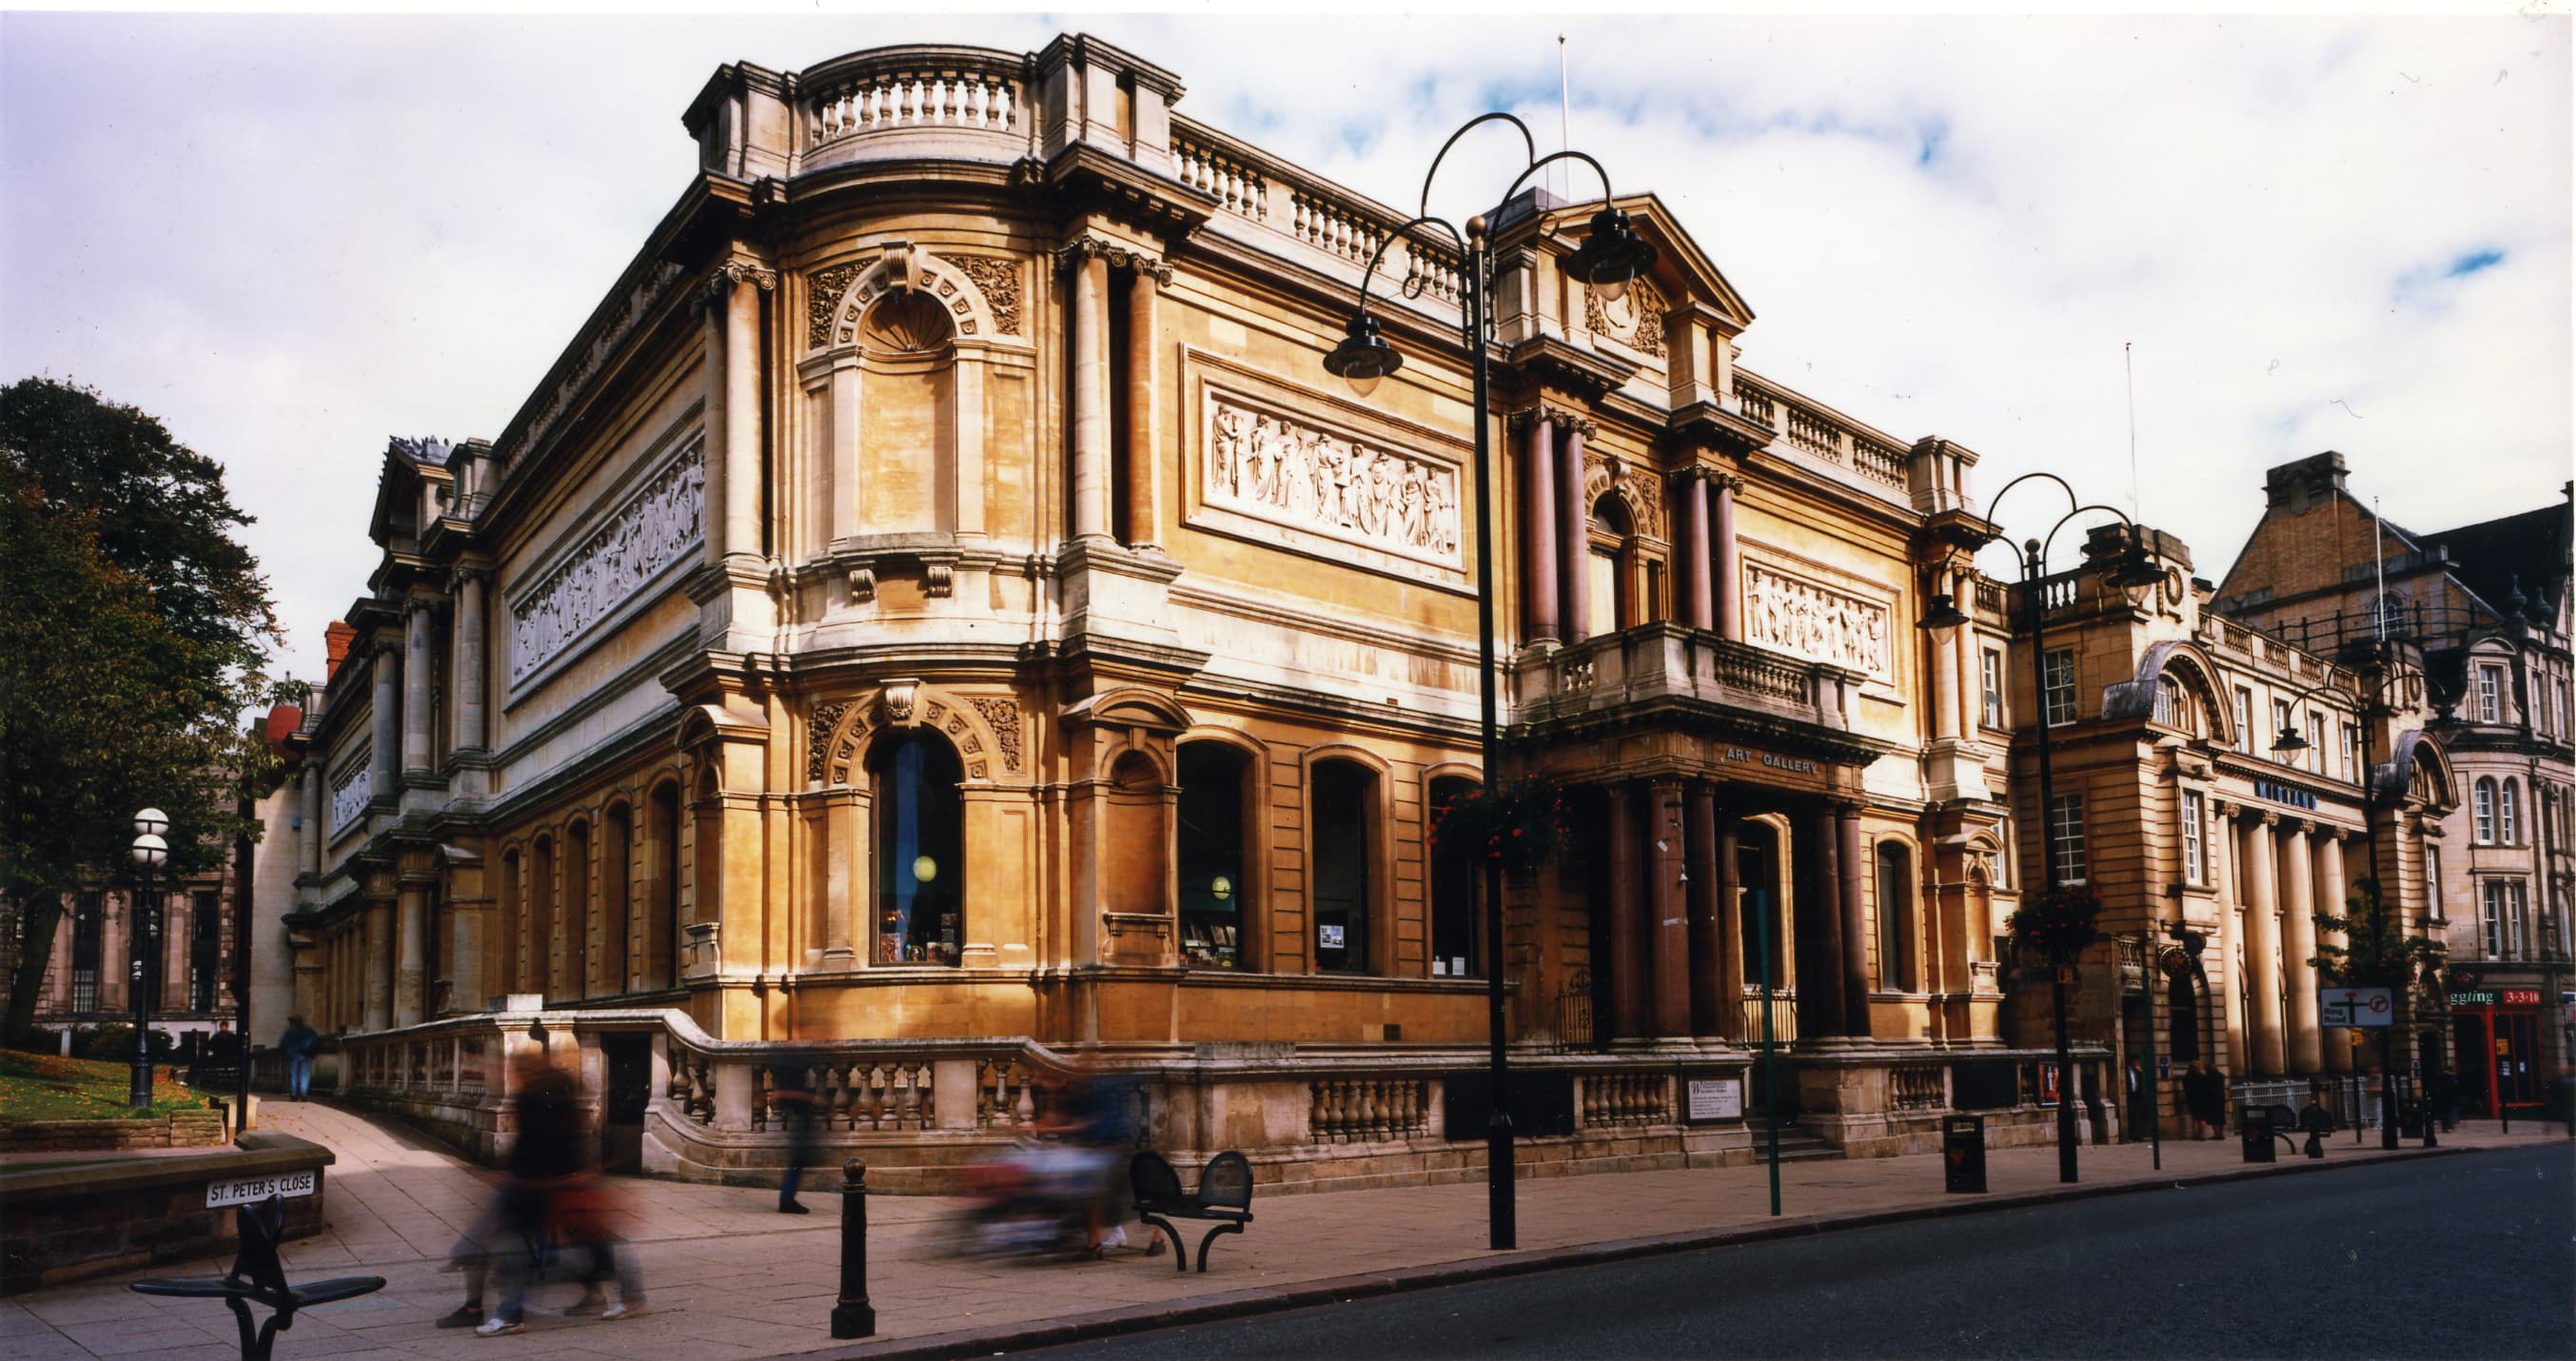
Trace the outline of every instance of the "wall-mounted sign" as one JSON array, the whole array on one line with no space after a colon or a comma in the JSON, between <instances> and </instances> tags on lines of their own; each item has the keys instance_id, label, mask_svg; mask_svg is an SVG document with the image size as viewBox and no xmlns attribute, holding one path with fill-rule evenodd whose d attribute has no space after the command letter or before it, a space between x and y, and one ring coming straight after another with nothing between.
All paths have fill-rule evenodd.
<instances>
[{"instance_id":1,"label":"wall-mounted sign","mask_svg":"<svg viewBox=\"0 0 2576 1361\"><path fill-rule=\"evenodd\" d=\"M1819 771L1819 764L1811 759L1787 756L1740 747L1729 746L1721 750L1722 758L1728 762L1754 764L1801 774L1813 774Z\"/></svg>"},{"instance_id":2,"label":"wall-mounted sign","mask_svg":"<svg viewBox=\"0 0 2576 1361\"><path fill-rule=\"evenodd\" d=\"M1729 1076L1716 1078L1691 1078L1686 1080L1686 1119L1691 1122L1734 1120L1743 1118L1743 1083L1739 1077Z\"/></svg>"},{"instance_id":3,"label":"wall-mounted sign","mask_svg":"<svg viewBox=\"0 0 2576 1361\"><path fill-rule=\"evenodd\" d=\"M2394 998L2392 989L2384 987L2331 987L2319 989L2320 1024L2335 1027L2388 1027L2394 1021Z\"/></svg>"},{"instance_id":4,"label":"wall-mounted sign","mask_svg":"<svg viewBox=\"0 0 2576 1361\"><path fill-rule=\"evenodd\" d=\"M1345 947L1345 926L1338 924L1318 924L1318 947L1325 949L1341 949Z\"/></svg>"},{"instance_id":5,"label":"wall-mounted sign","mask_svg":"<svg viewBox=\"0 0 2576 1361\"><path fill-rule=\"evenodd\" d=\"M2491 1007L2498 1003L2498 992L2492 989L2453 989L2449 994L2449 1004L2454 1007Z\"/></svg>"},{"instance_id":6,"label":"wall-mounted sign","mask_svg":"<svg viewBox=\"0 0 2576 1361\"><path fill-rule=\"evenodd\" d=\"M2528 1006L2537 1007L2540 1003L2540 992L2536 989L2505 988L2500 990L2499 1004L2505 1006Z\"/></svg>"},{"instance_id":7,"label":"wall-mounted sign","mask_svg":"<svg viewBox=\"0 0 2576 1361\"><path fill-rule=\"evenodd\" d=\"M2256 795L2261 798L2290 806L2311 810L2318 808L2318 797L2314 792L2276 781L2265 779L2257 779L2253 782Z\"/></svg>"}]
</instances>

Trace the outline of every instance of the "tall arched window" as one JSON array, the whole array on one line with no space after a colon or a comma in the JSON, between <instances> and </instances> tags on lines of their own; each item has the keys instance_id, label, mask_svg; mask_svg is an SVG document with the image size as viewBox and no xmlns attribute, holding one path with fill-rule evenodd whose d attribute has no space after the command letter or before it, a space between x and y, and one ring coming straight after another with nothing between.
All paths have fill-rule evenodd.
<instances>
[{"instance_id":1,"label":"tall arched window","mask_svg":"<svg viewBox=\"0 0 2576 1361\"><path fill-rule=\"evenodd\" d=\"M1879 983L1882 990L1906 992L1916 991L1914 956L1914 914L1909 849L1901 842L1882 839L1877 848L1877 919Z\"/></svg>"},{"instance_id":2,"label":"tall arched window","mask_svg":"<svg viewBox=\"0 0 2576 1361\"><path fill-rule=\"evenodd\" d=\"M521 974L527 991L543 995L552 989L551 955L556 903L556 849L552 837L541 835L534 842L531 855L531 878Z\"/></svg>"},{"instance_id":3,"label":"tall arched window","mask_svg":"<svg viewBox=\"0 0 2576 1361\"><path fill-rule=\"evenodd\" d=\"M1633 544L1634 526L1627 509L1616 494L1605 495L1596 503L1589 520L1589 538L1584 585L1587 596L1590 627L1596 636L1616 631L1636 621L1630 617L1629 582L1626 567Z\"/></svg>"},{"instance_id":4,"label":"tall arched window","mask_svg":"<svg viewBox=\"0 0 2576 1361\"><path fill-rule=\"evenodd\" d=\"M1376 795L1376 773L1358 762L1328 759L1314 763L1310 779L1313 913L1315 925L1315 961L1318 971L1369 972L1371 955L1372 903L1370 864L1373 852L1372 811Z\"/></svg>"},{"instance_id":5,"label":"tall arched window","mask_svg":"<svg viewBox=\"0 0 2576 1361\"><path fill-rule=\"evenodd\" d=\"M647 835L652 868L644 934L643 979L647 988L677 987L680 979L677 963L681 869L680 822L680 790L676 781L667 781L653 788L648 798Z\"/></svg>"},{"instance_id":6,"label":"tall arched window","mask_svg":"<svg viewBox=\"0 0 2576 1361\"><path fill-rule=\"evenodd\" d=\"M523 929L522 860L519 850L512 848L501 857L498 889L500 942L506 942L486 951L484 958L493 963L504 987L515 987L517 983L515 962L516 944Z\"/></svg>"},{"instance_id":7,"label":"tall arched window","mask_svg":"<svg viewBox=\"0 0 2576 1361\"><path fill-rule=\"evenodd\" d=\"M1246 832L1250 757L1242 750L1219 741L1182 742L1177 751L1177 772L1180 789L1175 856L1183 963L1205 967L1254 968L1259 920L1254 914Z\"/></svg>"},{"instance_id":8,"label":"tall arched window","mask_svg":"<svg viewBox=\"0 0 2576 1361\"><path fill-rule=\"evenodd\" d=\"M1436 976L1482 976L1483 968L1477 935L1480 917L1477 906L1477 861L1467 849L1442 846L1430 864L1431 894L1432 973ZM1435 822L1441 811L1453 801L1477 791L1479 782L1462 776L1446 776L1430 781L1427 805Z\"/></svg>"},{"instance_id":9,"label":"tall arched window","mask_svg":"<svg viewBox=\"0 0 2576 1361\"><path fill-rule=\"evenodd\" d=\"M2496 842L2497 786L2493 778L2481 777L2475 783L2473 790L2473 839L2482 845Z\"/></svg>"},{"instance_id":10,"label":"tall arched window","mask_svg":"<svg viewBox=\"0 0 2576 1361\"><path fill-rule=\"evenodd\" d=\"M567 828L565 842L563 919L563 986L568 995L578 998L591 992L589 972L589 941L592 918L592 834L589 822L576 820Z\"/></svg>"},{"instance_id":11,"label":"tall arched window","mask_svg":"<svg viewBox=\"0 0 2576 1361\"><path fill-rule=\"evenodd\" d=\"M875 906L878 964L958 964L963 937L962 770L955 752L936 735L915 731L882 743L871 755L878 867Z\"/></svg>"},{"instance_id":12,"label":"tall arched window","mask_svg":"<svg viewBox=\"0 0 2576 1361\"><path fill-rule=\"evenodd\" d=\"M2519 826L2519 786L2516 780L2508 778L2501 782L2497 802L2496 839L2500 844L2515 845L2520 843Z\"/></svg>"},{"instance_id":13,"label":"tall arched window","mask_svg":"<svg viewBox=\"0 0 2576 1361\"><path fill-rule=\"evenodd\" d=\"M632 990L635 981L629 968L630 940L633 926L632 863L634 843L632 810L625 804L614 805L602 816L605 832L601 870L601 925L599 965L600 990L617 994Z\"/></svg>"}]
</instances>

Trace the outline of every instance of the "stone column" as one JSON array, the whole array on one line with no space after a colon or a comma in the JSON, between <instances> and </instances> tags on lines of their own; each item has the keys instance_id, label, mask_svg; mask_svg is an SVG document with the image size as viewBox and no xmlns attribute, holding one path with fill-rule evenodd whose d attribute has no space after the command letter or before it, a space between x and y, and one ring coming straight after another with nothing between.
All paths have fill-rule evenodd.
<instances>
[{"instance_id":1,"label":"stone column","mask_svg":"<svg viewBox=\"0 0 2576 1361\"><path fill-rule=\"evenodd\" d=\"M1521 512L1522 583L1525 642L1561 639L1559 591L1560 577L1554 434L1554 426L1539 410L1522 413Z\"/></svg>"},{"instance_id":2,"label":"stone column","mask_svg":"<svg viewBox=\"0 0 2576 1361\"><path fill-rule=\"evenodd\" d=\"M485 596L488 573L478 568L462 568L455 573L453 585L456 602L451 678L455 715L453 746L460 750L484 750L488 744L484 695L487 683L485 656Z\"/></svg>"},{"instance_id":3,"label":"stone column","mask_svg":"<svg viewBox=\"0 0 2576 1361\"><path fill-rule=\"evenodd\" d=\"M1664 778L1649 785L1647 832L1651 882L1646 898L1653 1007L1653 1034L1659 1037L1688 1037L1693 1033L1691 1009L1691 945L1685 908L1687 870L1683 786L1679 779Z\"/></svg>"},{"instance_id":4,"label":"stone column","mask_svg":"<svg viewBox=\"0 0 2576 1361\"><path fill-rule=\"evenodd\" d=\"M1812 878L1813 894L1800 894L1800 900L1815 899L1807 910L1821 937L1810 956L1820 964L1819 976L1810 978L1792 954L1789 971L1794 973L1798 990L1798 1014L1801 1039L1844 1035L1847 1015L1843 993L1845 974L1841 964L1846 946L1840 903L1839 831L1834 808L1820 806L1809 819L1816 867Z\"/></svg>"},{"instance_id":5,"label":"stone column","mask_svg":"<svg viewBox=\"0 0 2576 1361\"><path fill-rule=\"evenodd\" d=\"M2287 1005L2287 1058L2290 1073L2303 1076L2316 1074L2322 1067L2316 971L2312 962L2316 945L2315 904L2310 843L2311 821L2293 821L2279 850L2280 896L2283 912L2283 965Z\"/></svg>"},{"instance_id":6,"label":"stone column","mask_svg":"<svg viewBox=\"0 0 2576 1361\"><path fill-rule=\"evenodd\" d=\"M1708 600L1709 578L1706 500L1703 473L1695 466L1672 479L1667 498L1673 509L1673 587L1676 599L1675 620L1689 628L1713 628L1713 609Z\"/></svg>"},{"instance_id":7,"label":"stone column","mask_svg":"<svg viewBox=\"0 0 2576 1361\"><path fill-rule=\"evenodd\" d=\"M399 704L402 691L402 645L384 640L374 648L373 706L370 715L372 787L375 798L393 797L398 790L402 758L400 743Z\"/></svg>"},{"instance_id":8,"label":"stone column","mask_svg":"<svg viewBox=\"0 0 2576 1361\"><path fill-rule=\"evenodd\" d=\"M2282 942L2278 916L2276 859L2274 840L2278 814L2263 812L2243 823L2241 859L2245 897L2247 971L2253 1013L2248 1019L2248 1048L2253 1076L2276 1077L2286 1073L2286 1043L2281 1006L2279 962Z\"/></svg>"},{"instance_id":9,"label":"stone column","mask_svg":"<svg viewBox=\"0 0 2576 1361\"><path fill-rule=\"evenodd\" d=\"M395 905L391 896L378 896L372 887L364 911L359 969L363 990L363 1029L372 1032L387 1030L392 1025L394 984L392 955Z\"/></svg>"},{"instance_id":10,"label":"stone column","mask_svg":"<svg viewBox=\"0 0 2576 1361\"><path fill-rule=\"evenodd\" d=\"M427 941L427 897L430 886L428 878L406 876L400 881L394 947L393 1014L396 1026L418 1025L425 1017Z\"/></svg>"},{"instance_id":11,"label":"stone column","mask_svg":"<svg viewBox=\"0 0 2576 1361\"><path fill-rule=\"evenodd\" d=\"M406 773L431 771L433 715L430 698L431 661L430 648L431 619L428 601L414 600L407 606L402 691L402 769Z\"/></svg>"},{"instance_id":12,"label":"stone column","mask_svg":"<svg viewBox=\"0 0 2576 1361\"><path fill-rule=\"evenodd\" d=\"M1735 493L1742 484L1737 476L1721 474L1711 480L1714 593L1717 632L1729 640L1742 641L1744 636L1741 609L1742 586L1735 514Z\"/></svg>"},{"instance_id":13,"label":"stone column","mask_svg":"<svg viewBox=\"0 0 2576 1361\"><path fill-rule=\"evenodd\" d=\"M1955 739L1961 736L1961 711L1958 701L1960 686L1959 654L1955 646L1943 646L1936 640L1926 639L1935 643L1932 649L1932 673L1934 736L1936 740ZM1944 568L1936 572L1935 581L1954 582L1963 581Z\"/></svg>"},{"instance_id":14,"label":"stone column","mask_svg":"<svg viewBox=\"0 0 2576 1361\"><path fill-rule=\"evenodd\" d=\"M724 552L729 556L757 558L765 554L761 505L764 482L763 411L760 359L760 293L775 287L775 272L728 265L725 277L737 284L724 290L723 357L722 384L724 395L722 419L725 443L723 516ZM737 286L743 280L757 284L753 289Z\"/></svg>"},{"instance_id":15,"label":"stone column","mask_svg":"<svg viewBox=\"0 0 2576 1361\"><path fill-rule=\"evenodd\" d=\"M1872 1033L1868 989L1864 890L1866 861L1862 853L1858 806L1846 804L1835 808L1839 910L1841 929L1840 958L1845 1032L1855 1038L1867 1038Z\"/></svg>"},{"instance_id":16,"label":"stone column","mask_svg":"<svg viewBox=\"0 0 2576 1361\"><path fill-rule=\"evenodd\" d=\"M1168 269L1140 259L1128 290L1128 377L1126 393L1127 435L1125 458L1129 544L1141 547L1155 545L1159 534L1157 383L1156 366L1158 351L1157 308L1160 278Z\"/></svg>"},{"instance_id":17,"label":"stone column","mask_svg":"<svg viewBox=\"0 0 2576 1361\"><path fill-rule=\"evenodd\" d=\"M1589 507L1585 504L1582 426L1580 422L1568 419L1559 444L1557 463L1559 531L1559 570L1565 643L1578 645L1591 635L1587 579Z\"/></svg>"},{"instance_id":18,"label":"stone column","mask_svg":"<svg viewBox=\"0 0 2576 1361\"><path fill-rule=\"evenodd\" d=\"M301 776L302 821L299 849L299 870L304 874L318 876L320 872L322 848L328 833L323 821L325 816L324 785L327 777L320 754L308 758Z\"/></svg>"},{"instance_id":19,"label":"stone column","mask_svg":"<svg viewBox=\"0 0 2576 1361\"><path fill-rule=\"evenodd\" d=\"M2250 1023L2239 1004L2238 985L2243 971L2238 962L2243 933L2238 916L2243 897L2236 874L2243 861L2238 853L2237 819L2242 808L2212 797L2210 843L2215 857L2213 868L2219 892L2218 929L2214 941L2217 964L2210 978L2212 1002L2220 1019L2219 1032L2224 1045L2225 1071L2241 1076L2249 1073L2248 1030ZM2221 1056L2211 1054L2214 1065Z\"/></svg>"},{"instance_id":20,"label":"stone column","mask_svg":"<svg viewBox=\"0 0 2576 1361\"><path fill-rule=\"evenodd\" d=\"M1744 892L1740 877L1738 819L1730 809L1716 813L1716 925L1719 941L1719 962L1715 982L1720 1033L1739 1040L1758 1039L1758 1028L1744 1025L1742 1001L1747 980L1758 980L1758 964L1747 957L1754 945L1742 919Z\"/></svg>"},{"instance_id":21,"label":"stone column","mask_svg":"<svg viewBox=\"0 0 2576 1361\"><path fill-rule=\"evenodd\" d=\"M1088 540L1104 538L1110 533L1110 454L1109 369L1106 360L1106 303L1108 262L1100 253L1077 247L1070 252L1073 277L1072 302L1068 319L1071 366L1070 421L1074 538Z\"/></svg>"},{"instance_id":22,"label":"stone column","mask_svg":"<svg viewBox=\"0 0 2576 1361\"><path fill-rule=\"evenodd\" d=\"M2340 917L2350 911L2346 899L2349 891L2341 846L2346 833L2339 829L2323 828L2313 840L2315 900L2318 910ZM2320 1031L2323 1069L2333 1074L2352 1071L2353 1051L2341 1029ZM2318 946L2346 944L2345 933L2318 930Z\"/></svg>"},{"instance_id":23,"label":"stone column","mask_svg":"<svg viewBox=\"0 0 2576 1361\"><path fill-rule=\"evenodd\" d=\"M1613 1037L1624 1038L1645 1034L1647 1024L1645 950L1642 928L1644 906L1641 880L1640 845L1636 807L1644 791L1641 786L1620 783L1607 789L1610 854L1610 961L1614 1003Z\"/></svg>"},{"instance_id":24,"label":"stone column","mask_svg":"<svg viewBox=\"0 0 2576 1361\"><path fill-rule=\"evenodd\" d=\"M1710 782L1694 780L1687 787L1685 813L1685 863L1688 876L1686 905L1692 1035L1708 1037L1724 1037L1731 1004L1726 1006L1721 987L1725 949L1718 908L1724 879L1717 862L1719 846L1714 790Z\"/></svg>"}]
</instances>

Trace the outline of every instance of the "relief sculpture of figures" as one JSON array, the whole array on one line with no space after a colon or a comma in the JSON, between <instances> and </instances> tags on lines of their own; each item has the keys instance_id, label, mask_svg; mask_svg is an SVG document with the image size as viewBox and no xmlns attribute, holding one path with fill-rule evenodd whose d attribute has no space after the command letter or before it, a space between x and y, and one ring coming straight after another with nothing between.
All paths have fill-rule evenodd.
<instances>
[{"instance_id":1,"label":"relief sculpture of figures","mask_svg":"<svg viewBox=\"0 0 2576 1361\"><path fill-rule=\"evenodd\" d=\"M1746 566L1750 640L1758 645L1884 677L1890 674L1886 609L1877 603L1755 565Z\"/></svg>"},{"instance_id":2,"label":"relief sculpture of figures","mask_svg":"<svg viewBox=\"0 0 2576 1361\"><path fill-rule=\"evenodd\" d=\"M1211 393L1207 399L1204 488L1207 504L1361 545L1391 549L1406 556L1455 563L1461 537L1457 469L1444 463L1370 445L1283 415L1254 411L1227 396Z\"/></svg>"},{"instance_id":3,"label":"relief sculpture of figures","mask_svg":"<svg viewBox=\"0 0 2576 1361\"><path fill-rule=\"evenodd\" d=\"M536 671L636 592L641 586L696 547L703 536L705 466L703 449L692 447L641 488L535 589L512 606L510 676L514 685Z\"/></svg>"}]
</instances>

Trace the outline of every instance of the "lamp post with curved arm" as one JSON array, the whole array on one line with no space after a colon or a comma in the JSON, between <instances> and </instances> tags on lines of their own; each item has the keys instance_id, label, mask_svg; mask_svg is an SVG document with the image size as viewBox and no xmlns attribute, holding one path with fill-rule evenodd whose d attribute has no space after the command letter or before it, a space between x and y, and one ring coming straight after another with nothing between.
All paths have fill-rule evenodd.
<instances>
[{"instance_id":1,"label":"lamp post with curved arm","mask_svg":"<svg viewBox=\"0 0 2576 1361\"><path fill-rule=\"evenodd\" d=\"M1404 363L1368 312L1368 291L1389 245L1426 227L1437 227L1458 245L1465 269L1461 338L1472 370L1479 667L1480 767L1488 789L1492 786L1498 740L1495 603L1491 523L1489 301L1491 225L1538 170L1558 160L1577 159L1592 167L1603 181L1603 206L1591 217L1588 236L1564 264L1567 274L1615 299L1657 258L1654 246L1637 236L1615 203L1606 170L1588 154L1569 150L1539 156L1529 127L1508 113L1490 112L1470 120L1452 133L1427 171L1416 217L1386 234L1373 251L1359 288L1359 306L1348 323L1345 339L1323 358L1323 366L1364 398ZM1513 1138L1508 1095L1500 872L1490 863L1483 874L1491 1104L1487 1127L1490 1238L1493 1249L1510 1249L1516 1245ZM1472 215L1461 228L1428 213L1428 196L1442 160L1467 132L1492 121L1508 122L1523 135L1528 164L1487 214Z\"/></svg>"},{"instance_id":2,"label":"lamp post with curved arm","mask_svg":"<svg viewBox=\"0 0 2576 1361\"><path fill-rule=\"evenodd\" d=\"M2038 833L2043 846L2043 893L2058 885L2057 843L2051 823L2054 802L2051 760L2051 729L2057 718L2049 706L2044 633L2045 607L2040 586L2046 557L2057 533L2079 516L2098 511L2110 513L2126 526L2128 543L2106 576L2112 584L2128 590L2162 580L2162 569L2147 550L2139 526L2112 506L2081 503L2069 484L2054 474L2034 471L2008 482L1988 504L1989 516L2020 483L2039 478L2057 484L2072 508L2051 526L2045 537L2025 540L2021 557L2024 613L2030 633L2037 712ZM2060 1181L2072 1184L2078 1179L2073 1103L2075 1087L2069 1040L2065 961L2051 959L2051 1007L2058 1079L2057 1143ZM1937 644L1969 619L1949 593L1935 594L1919 626L1931 632ZM1997 533L1980 535L1980 548L2003 537Z\"/></svg>"}]
</instances>

